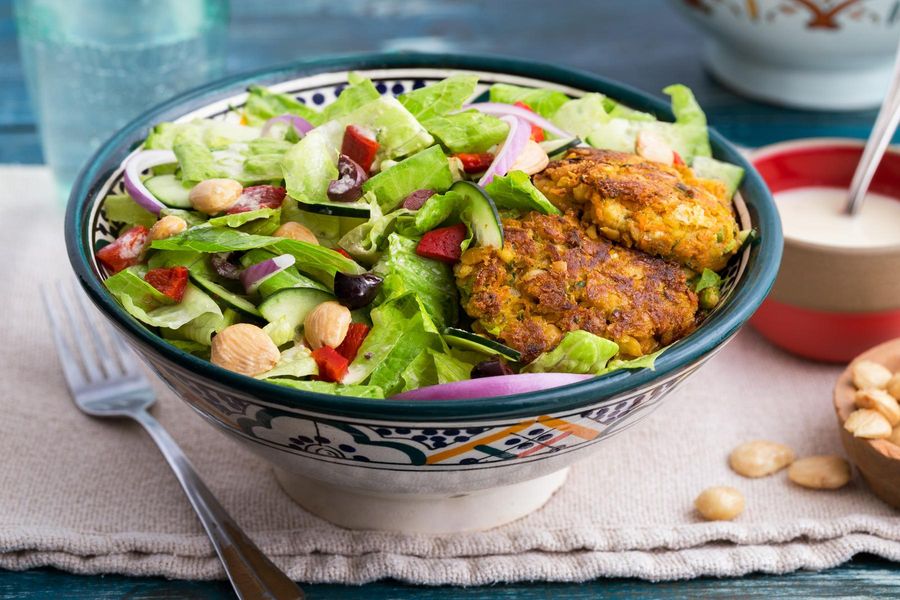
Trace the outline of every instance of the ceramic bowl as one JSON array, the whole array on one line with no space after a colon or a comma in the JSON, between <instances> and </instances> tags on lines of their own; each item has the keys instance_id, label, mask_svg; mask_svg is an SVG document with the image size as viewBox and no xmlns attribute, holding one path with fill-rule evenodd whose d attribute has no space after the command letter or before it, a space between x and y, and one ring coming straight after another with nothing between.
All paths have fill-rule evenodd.
<instances>
[{"instance_id":1,"label":"ceramic bowl","mask_svg":"<svg viewBox=\"0 0 900 600\"><path fill-rule=\"evenodd\" d=\"M834 407L843 446L849 458L855 465L873 492L884 501L896 508L900 509L900 447L885 439L867 439L855 437L843 427L844 422L855 409L854 396L856 389L852 382L852 362L838 380L834 390ZM870 360L883 365L893 372L900 372L900 339L895 339L864 352L853 361Z\"/></svg>"},{"instance_id":2,"label":"ceramic bowl","mask_svg":"<svg viewBox=\"0 0 900 600\"><path fill-rule=\"evenodd\" d=\"M460 71L477 73L483 89L495 82L554 87L575 96L597 91L671 120L667 106L652 97L592 75L531 62L469 56L394 54L312 60L222 81L181 96L140 117L112 138L89 162L73 189L66 218L67 249L75 272L91 299L185 402L214 427L269 462L285 490L305 508L339 525L356 528L432 532L482 529L508 522L540 507L564 481L569 465L601 450L601 442L627 429L658 406L664 397L724 345L756 309L774 281L782 245L778 216L766 187L750 165L714 131L710 137L717 157L744 166L748 171L738 207L743 225L758 227L762 240L732 261L730 283L723 302L695 333L672 346L657 360L656 369L617 373L578 384L514 396L447 401L370 400L301 392L236 374L178 350L132 319L105 290L93 253L98 244L116 235L102 213L105 197L121 190L122 162L141 142L154 122L217 116L246 100L245 88L251 83L267 85L316 106L333 101L352 69L373 79L382 93L397 94Z\"/></svg>"},{"instance_id":3,"label":"ceramic bowl","mask_svg":"<svg viewBox=\"0 0 900 600\"><path fill-rule=\"evenodd\" d=\"M809 109L834 110L852 110L875 107L881 102L890 80L900 29L896 0L835 1L831 0L673 0L681 13L706 33L704 56L706 66L719 81L742 95L776 104Z\"/></svg>"},{"instance_id":4,"label":"ceramic bowl","mask_svg":"<svg viewBox=\"0 0 900 600\"><path fill-rule=\"evenodd\" d=\"M772 291L751 322L768 339L789 351L812 359L835 362L847 362L865 349L900 335L900 246L879 248L852 248L821 245L793 239L786 234L781 269ZM863 149L863 142L856 140L830 139L795 140L763 148L751 155L751 160L774 194L786 190L809 186L837 187L847 189ZM871 185L871 191L900 199L900 148L891 148L886 154Z\"/></svg>"}]
</instances>

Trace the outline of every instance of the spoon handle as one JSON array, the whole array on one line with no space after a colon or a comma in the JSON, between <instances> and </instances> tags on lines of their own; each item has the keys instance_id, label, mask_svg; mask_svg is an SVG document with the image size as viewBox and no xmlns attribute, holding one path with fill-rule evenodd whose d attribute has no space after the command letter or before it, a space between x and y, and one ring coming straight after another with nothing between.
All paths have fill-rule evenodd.
<instances>
[{"instance_id":1,"label":"spoon handle","mask_svg":"<svg viewBox=\"0 0 900 600\"><path fill-rule=\"evenodd\" d=\"M860 209L871 182L885 152L900 122L900 45L898 50L894 65L890 86L878 114L874 125L852 179L845 212L850 215L856 214Z\"/></svg>"}]
</instances>

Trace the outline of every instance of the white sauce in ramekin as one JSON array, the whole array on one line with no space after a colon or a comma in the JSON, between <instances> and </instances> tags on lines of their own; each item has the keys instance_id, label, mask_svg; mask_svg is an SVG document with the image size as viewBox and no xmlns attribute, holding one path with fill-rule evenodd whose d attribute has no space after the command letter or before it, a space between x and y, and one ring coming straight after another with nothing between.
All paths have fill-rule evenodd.
<instances>
[{"instance_id":1,"label":"white sauce in ramekin","mask_svg":"<svg viewBox=\"0 0 900 600\"><path fill-rule=\"evenodd\" d=\"M780 215L786 239L816 244L852 248L868 248L900 246L900 199L873 193L867 194L861 210L854 216L843 213L848 193L847 189L824 187L806 187L777 192L774 197Z\"/></svg>"}]
</instances>

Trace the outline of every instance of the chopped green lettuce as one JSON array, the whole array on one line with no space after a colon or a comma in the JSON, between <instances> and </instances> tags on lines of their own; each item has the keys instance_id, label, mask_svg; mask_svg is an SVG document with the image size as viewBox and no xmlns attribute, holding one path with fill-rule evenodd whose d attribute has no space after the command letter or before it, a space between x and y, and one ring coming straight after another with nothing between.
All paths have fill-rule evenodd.
<instances>
[{"instance_id":1,"label":"chopped green lettuce","mask_svg":"<svg viewBox=\"0 0 900 600\"><path fill-rule=\"evenodd\" d=\"M425 128L445 147L452 153L477 153L484 152L494 146L503 142L508 135L509 125L496 117L473 110L442 116L437 116L421 121Z\"/></svg>"},{"instance_id":2,"label":"chopped green lettuce","mask_svg":"<svg viewBox=\"0 0 900 600\"><path fill-rule=\"evenodd\" d=\"M467 200L465 196L453 190L449 190L445 193L432 196L415 214L414 226L417 234L422 234L435 228L454 216L458 218L459 214Z\"/></svg>"},{"instance_id":3,"label":"chopped green lettuce","mask_svg":"<svg viewBox=\"0 0 900 600\"><path fill-rule=\"evenodd\" d=\"M445 346L439 332L415 295L408 293L391 299L371 310L371 316L373 325L342 381L348 384L364 383L381 387L388 396L401 390L405 385L403 374L411 381L413 374L406 368L429 349L443 351Z\"/></svg>"},{"instance_id":4,"label":"chopped green lettuce","mask_svg":"<svg viewBox=\"0 0 900 600\"><path fill-rule=\"evenodd\" d=\"M363 191L373 192L382 211L386 213L392 210L410 194L416 190L427 189L442 192L448 189L453 182L448 160L439 146L432 146L379 173L363 184Z\"/></svg>"},{"instance_id":5,"label":"chopped green lettuce","mask_svg":"<svg viewBox=\"0 0 900 600\"><path fill-rule=\"evenodd\" d=\"M575 330L566 333L557 347L540 355L523 369L524 372L558 372L588 374L599 374L605 370L609 361L618 351L618 345L614 342L582 330Z\"/></svg>"},{"instance_id":6,"label":"chopped green lettuce","mask_svg":"<svg viewBox=\"0 0 900 600\"><path fill-rule=\"evenodd\" d=\"M282 164L288 195L306 204L327 202L327 189L329 182L337 178L338 174L336 166L345 128L349 123L375 131L379 147L374 168L378 168L380 161L407 156L432 145L434 140L424 127L393 97L380 97L351 112L318 127L309 133L285 154Z\"/></svg>"},{"instance_id":7,"label":"chopped green lettuce","mask_svg":"<svg viewBox=\"0 0 900 600\"><path fill-rule=\"evenodd\" d=\"M405 209L400 209L387 214L364 222L347 232L339 241L338 245L346 251L356 260L367 265L372 265L378 260L386 244L389 235L395 231L399 222L412 220L412 212Z\"/></svg>"},{"instance_id":8,"label":"chopped green lettuce","mask_svg":"<svg viewBox=\"0 0 900 600\"><path fill-rule=\"evenodd\" d=\"M262 208L255 210L223 215L209 219L208 223L210 227L227 227L236 228L258 219L267 219L280 213L280 208Z\"/></svg>"},{"instance_id":9,"label":"chopped green lettuce","mask_svg":"<svg viewBox=\"0 0 900 600\"><path fill-rule=\"evenodd\" d=\"M378 399L382 399L386 396L383 389L377 386L373 385L345 385L320 381L311 381L281 378L272 378L267 380L267 382L304 391L341 396Z\"/></svg>"},{"instance_id":10,"label":"chopped green lettuce","mask_svg":"<svg viewBox=\"0 0 900 600\"><path fill-rule=\"evenodd\" d=\"M536 188L527 174L518 170L508 172L506 176L495 176L491 182L486 186L485 190L498 208L518 210L523 212L536 211L546 214L560 214L560 210L553 205L544 195L541 191Z\"/></svg>"},{"instance_id":11,"label":"chopped green lettuce","mask_svg":"<svg viewBox=\"0 0 900 600\"><path fill-rule=\"evenodd\" d=\"M260 136L260 129L229 122L209 119L198 119L193 121L182 123L163 122L154 126L144 143L145 149L161 149L172 150L177 141L198 143L210 149L224 148L233 143L254 140Z\"/></svg>"},{"instance_id":12,"label":"chopped green lettuce","mask_svg":"<svg viewBox=\"0 0 900 600\"><path fill-rule=\"evenodd\" d=\"M697 278L693 285L694 291L698 293L707 288L718 287L721 285L722 279L715 271L705 268Z\"/></svg>"},{"instance_id":13,"label":"chopped green lettuce","mask_svg":"<svg viewBox=\"0 0 900 600\"><path fill-rule=\"evenodd\" d=\"M151 213L139 205L129 196L125 194L107 196L104 201L103 208L106 218L110 221L122 223L130 226L137 225L142 225L146 227L152 226L157 221L157 216Z\"/></svg>"},{"instance_id":14,"label":"chopped green lettuce","mask_svg":"<svg viewBox=\"0 0 900 600\"><path fill-rule=\"evenodd\" d=\"M605 108L605 96L598 93L590 93L580 98L569 100L559 108L553 116L552 122L567 132L582 139L586 139L593 132L597 125L608 121L610 117Z\"/></svg>"},{"instance_id":15,"label":"chopped green lettuce","mask_svg":"<svg viewBox=\"0 0 900 600\"><path fill-rule=\"evenodd\" d=\"M603 371L596 374L600 375L624 369L635 369L648 368L653 369L655 364L655 360L665 351L665 347L652 353L636 358L627 360L617 359L611 360Z\"/></svg>"},{"instance_id":16,"label":"chopped green lettuce","mask_svg":"<svg viewBox=\"0 0 900 600\"><path fill-rule=\"evenodd\" d=\"M695 176L702 178L712 179L720 181L724 183L729 197L733 197L742 182L745 172L742 167L721 161L705 156L696 156L691 164L691 168Z\"/></svg>"},{"instance_id":17,"label":"chopped green lettuce","mask_svg":"<svg viewBox=\"0 0 900 600\"><path fill-rule=\"evenodd\" d=\"M429 353L432 357L434 362L438 383L447 383L469 379L475 363L466 361L449 353L430 350Z\"/></svg>"},{"instance_id":18,"label":"chopped green lettuce","mask_svg":"<svg viewBox=\"0 0 900 600\"><path fill-rule=\"evenodd\" d=\"M262 379L278 377L290 377L299 378L318 374L318 369L316 361L312 358L310 350L306 346L298 344L282 352L278 363L270 370L255 377Z\"/></svg>"},{"instance_id":19,"label":"chopped green lettuce","mask_svg":"<svg viewBox=\"0 0 900 600\"><path fill-rule=\"evenodd\" d=\"M437 384L438 380L437 371L433 355L429 352L422 352L413 359L400 374L403 383L398 391L401 392Z\"/></svg>"},{"instance_id":20,"label":"chopped green lettuce","mask_svg":"<svg viewBox=\"0 0 900 600\"><path fill-rule=\"evenodd\" d=\"M400 95L398 99L401 104L420 121L424 122L434 117L443 115L461 108L466 101L474 95L478 80L477 76L459 74L448 77L441 81Z\"/></svg>"},{"instance_id":21,"label":"chopped green lettuce","mask_svg":"<svg viewBox=\"0 0 900 600\"><path fill-rule=\"evenodd\" d=\"M273 92L261 86L253 85L248 88L249 95L244 108L244 115L250 125L260 125L273 117L288 114L300 116L314 125L323 122L321 114L302 103L292 96Z\"/></svg>"},{"instance_id":22,"label":"chopped green lettuce","mask_svg":"<svg viewBox=\"0 0 900 600\"><path fill-rule=\"evenodd\" d=\"M371 80L351 72L348 77L349 85L345 87L335 101L324 108L320 122L324 123L347 114L374 100L379 99L380 95Z\"/></svg>"},{"instance_id":23,"label":"chopped green lettuce","mask_svg":"<svg viewBox=\"0 0 900 600\"><path fill-rule=\"evenodd\" d=\"M523 102L538 114L546 118L552 118L560 107L569 101L569 97L562 92L556 90L529 88L507 84L499 83L491 86L489 93L490 102L513 104L517 102Z\"/></svg>"},{"instance_id":24,"label":"chopped green lettuce","mask_svg":"<svg viewBox=\"0 0 900 600\"><path fill-rule=\"evenodd\" d=\"M429 316L440 329L455 324L458 318L458 299L455 281L450 265L421 257L415 252L416 241L393 232L388 237L387 250L373 268L373 272L383 277L382 294L385 299L390 299L412 292L418 297Z\"/></svg>"}]
</instances>

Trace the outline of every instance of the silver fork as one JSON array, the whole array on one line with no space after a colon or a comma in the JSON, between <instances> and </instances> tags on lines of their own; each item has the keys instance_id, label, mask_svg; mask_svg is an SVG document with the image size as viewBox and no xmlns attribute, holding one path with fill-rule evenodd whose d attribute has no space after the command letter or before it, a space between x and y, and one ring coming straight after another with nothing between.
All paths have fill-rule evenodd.
<instances>
[{"instance_id":1,"label":"silver fork","mask_svg":"<svg viewBox=\"0 0 900 600\"><path fill-rule=\"evenodd\" d=\"M77 406L84 412L95 417L122 417L134 419L141 424L155 442L171 467L202 523L222 563L238 597L243 600L258 599L287 600L303 599L304 595L300 588L269 560L241 529L215 498L174 440L148 411L156 399L150 383L139 367L137 359L118 334L96 316L96 310L88 306L85 296L73 281L70 286L58 281L55 290L49 285L42 285L42 295L66 381Z\"/></svg>"}]
</instances>

